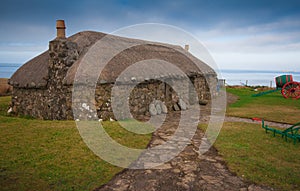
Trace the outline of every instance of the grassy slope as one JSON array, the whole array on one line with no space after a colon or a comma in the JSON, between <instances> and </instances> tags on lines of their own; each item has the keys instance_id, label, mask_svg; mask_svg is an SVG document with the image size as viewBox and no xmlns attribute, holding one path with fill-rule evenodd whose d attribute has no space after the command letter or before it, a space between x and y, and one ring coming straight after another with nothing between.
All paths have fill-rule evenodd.
<instances>
[{"instance_id":1,"label":"grassy slope","mask_svg":"<svg viewBox=\"0 0 300 191\"><path fill-rule=\"evenodd\" d=\"M240 98L237 102L230 105L227 110L226 114L232 116L244 117L251 118L256 117L263 118L267 120L280 122L291 123L293 124L300 121L300 100L287 99L283 98L283 97L279 91L269 94L257 97L253 97L250 95L257 93L250 88L236 89L238 88L226 88L227 91L240 97Z\"/></svg>"},{"instance_id":2,"label":"grassy slope","mask_svg":"<svg viewBox=\"0 0 300 191\"><path fill-rule=\"evenodd\" d=\"M235 123L224 123L223 127L215 144L215 146L226 161L230 170L247 179L257 183L270 186L282 190L300 190L300 143L294 145L290 139L287 143L280 136L273 137L270 133L266 134L259 124ZM239 100L228 107L227 111L227 115L250 118L255 117L263 118L267 120L290 123L295 123L300 121L300 101L284 99L279 92L277 92L259 97L251 97L251 95L256 93L252 89L248 88L239 89L227 88L228 92L239 96ZM200 126L204 128L205 124Z\"/></svg>"},{"instance_id":3,"label":"grassy slope","mask_svg":"<svg viewBox=\"0 0 300 191\"><path fill-rule=\"evenodd\" d=\"M270 133L266 134L259 124L235 123L225 123L219 136L215 144L216 147L223 156L227 163L230 170L249 180L263 185L267 185L282 190L300 190L300 143L294 145L291 141L286 142L280 137L273 137Z\"/></svg>"},{"instance_id":4,"label":"grassy slope","mask_svg":"<svg viewBox=\"0 0 300 191\"><path fill-rule=\"evenodd\" d=\"M9 97L0 97L0 132L1 136L0 149L0 184L1 190L91 190L109 181L112 177L122 169L109 164L94 155L87 147L82 140L73 121L44 121L10 117L4 115L10 99ZM115 122L107 122L105 126L107 132L115 139L124 145L135 148L145 148L151 138L150 135L138 135L127 131L122 128Z\"/></svg>"}]
</instances>

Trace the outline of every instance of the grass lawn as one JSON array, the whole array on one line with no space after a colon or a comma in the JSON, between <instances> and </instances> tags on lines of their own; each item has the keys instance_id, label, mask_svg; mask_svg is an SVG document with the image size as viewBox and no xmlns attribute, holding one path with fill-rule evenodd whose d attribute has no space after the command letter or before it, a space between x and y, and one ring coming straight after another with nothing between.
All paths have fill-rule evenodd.
<instances>
[{"instance_id":1,"label":"grass lawn","mask_svg":"<svg viewBox=\"0 0 300 191\"><path fill-rule=\"evenodd\" d=\"M262 129L260 124L252 124L233 122L235 123L225 123L217 140L214 145L218 149L219 153L223 156L230 170L247 179L256 183L270 186L282 190L300 190L300 143L294 145L289 138L287 143L279 136L273 137L271 133L266 134L264 129ZM226 115L232 116L249 118L256 117L271 121L282 122L293 124L300 121L300 100L284 99L281 94L280 91L258 97L252 97L256 92L251 88L226 88L226 91L238 96L238 101L228 106ZM205 124L200 126L205 129Z\"/></svg>"},{"instance_id":2,"label":"grass lawn","mask_svg":"<svg viewBox=\"0 0 300 191\"><path fill-rule=\"evenodd\" d=\"M0 150L0 184L1 190L91 190L100 186L108 181L122 169L109 164L93 154L83 142L73 121L46 121L24 118L20 118L5 116L11 97L0 97L0 131L1 135ZM236 123L225 123L215 145L226 161L230 170L251 181L283 190L300 190L300 142L295 145L290 141L286 142L280 137L273 137L271 133L267 134L258 124ZM300 122L300 100L285 100L279 92L259 97L250 97L255 92L250 89L237 89L227 88L227 91L241 97L236 103L230 105L227 110L227 115L251 118L256 117L263 118L267 120L291 123ZM128 132L122 128L115 122L105 122L105 129L115 140L124 145L134 148L145 148L150 140L151 135L140 135ZM205 128L205 124L200 126Z\"/></svg>"},{"instance_id":3,"label":"grass lawn","mask_svg":"<svg viewBox=\"0 0 300 191\"><path fill-rule=\"evenodd\" d=\"M237 123L231 123L224 123L223 127L214 145L225 160L230 170L236 173L247 180L260 184L265 185L282 190L300 190L300 143L294 145L290 139L286 142L279 136L274 137L271 133L266 134L264 130L259 124ZM205 128L206 125L201 125L201 128Z\"/></svg>"},{"instance_id":4,"label":"grass lawn","mask_svg":"<svg viewBox=\"0 0 300 191\"><path fill-rule=\"evenodd\" d=\"M226 88L226 91L238 96L240 100L228 106L226 114L230 116L244 117L249 118L257 117L272 121L288 123L292 124L296 123L300 121L300 100L286 99L281 95L280 91L265 95L257 97L252 97L251 95L259 92L254 92L252 88Z\"/></svg>"},{"instance_id":5,"label":"grass lawn","mask_svg":"<svg viewBox=\"0 0 300 191\"><path fill-rule=\"evenodd\" d=\"M5 116L10 97L0 97L0 132L1 136L0 149L0 184L1 190L91 190L100 186L110 180L114 175L123 169L109 164L93 154L82 140L75 125L74 121L46 121L12 117ZM128 132L119 126L117 122L105 122L105 129L113 138L122 144L134 148L145 148L150 140L151 135L140 135Z\"/></svg>"}]
</instances>

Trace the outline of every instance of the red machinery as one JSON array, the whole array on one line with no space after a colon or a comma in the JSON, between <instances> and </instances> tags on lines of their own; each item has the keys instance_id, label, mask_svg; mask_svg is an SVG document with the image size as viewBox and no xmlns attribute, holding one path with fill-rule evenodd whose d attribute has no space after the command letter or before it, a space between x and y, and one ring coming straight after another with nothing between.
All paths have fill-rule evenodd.
<instances>
[{"instance_id":1,"label":"red machinery","mask_svg":"<svg viewBox=\"0 0 300 191\"><path fill-rule=\"evenodd\" d=\"M275 78L276 85L276 89L267 91L252 95L254 97L260 96L274 92L280 90L284 98L300 99L300 83L295 81L293 81L293 79L292 75L282 75Z\"/></svg>"},{"instance_id":2,"label":"red machinery","mask_svg":"<svg viewBox=\"0 0 300 191\"><path fill-rule=\"evenodd\" d=\"M275 78L276 84L276 88L280 90L281 88L281 92L283 96L283 97L287 98L291 98L298 99L300 98L300 83L295 81L293 81L293 79L292 75L283 75Z\"/></svg>"}]
</instances>

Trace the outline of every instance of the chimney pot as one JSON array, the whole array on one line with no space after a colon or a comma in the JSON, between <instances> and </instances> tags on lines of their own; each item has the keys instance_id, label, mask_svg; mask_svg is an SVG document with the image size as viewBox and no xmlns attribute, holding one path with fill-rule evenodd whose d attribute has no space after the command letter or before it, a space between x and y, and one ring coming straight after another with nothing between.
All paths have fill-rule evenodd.
<instances>
[{"instance_id":1,"label":"chimney pot","mask_svg":"<svg viewBox=\"0 0 300 191\"><path fill-rule=\"evenodd\" d=\"M185 50L188 51L189 51L189 45L185 45Z\"/></svg>"},{"instance_id":2,"label":"chimney pot","mask_svg":"<svg viewBox=\"0 0 300 191\"><path fill-rule=\"evenodd\" d=\"M66 29L64 20L57 20L56 22L57 36L56 38L66 38L65 33L65 29Z\"/></svg>"}]
</instances>

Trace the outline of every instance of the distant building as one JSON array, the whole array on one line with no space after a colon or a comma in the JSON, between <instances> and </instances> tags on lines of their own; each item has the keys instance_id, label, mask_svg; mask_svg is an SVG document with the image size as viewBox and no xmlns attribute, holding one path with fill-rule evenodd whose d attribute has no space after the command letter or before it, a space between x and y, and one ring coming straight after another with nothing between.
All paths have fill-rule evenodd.
<instances>
[{"instance_id":1,"label":"distant building","mask_svg":"<svg viewBox=\"0 0 300 191\"><path fill-rule=\"evenodd\" d=\"M65 30L64 21L58 19L57 24L57 37L49 43L49 49L26 63L14 73L9 82L13 86L12 101L12 111L18 115L27 115L43 119L54 119L58 120L67 119L73 119L72 102L72 94L73 82L77 68L88 51L96 42L106 36L104 33L87 31L78 33L68 38L65 37ZM139 61L149 59L159 59L174 64L184 72L190 79L196 88L199 100L207 100L211 99L211 95L208 84L215 84L214 91L216 88L217 79L215 71L204 63L196 58L188 52L188 45L184 49L178 46L153 42L144 41L109 35L110 39L121 44L136 42L144 42L144 45L134 46L123 51L111 60L105 67L98 80L95 93L95 104L99 118L105 120L110 118L114 118L111 106L111 90L116 80L122 71L133 64ZM130 109L133 116L146 115L150 115L149 110L149 106L154 99L163 101L169 111L172 111L180 99L170 85L160 80L162 78L166 79L170 78L170 83L180 83L180 76L173 76L169 73L155 77L147 76L147 71L144 75L131 77L140 81L131 93L129 101ZM193 104L185 96L181 99L187 104Z\"/></svg>"}]
</instances>

